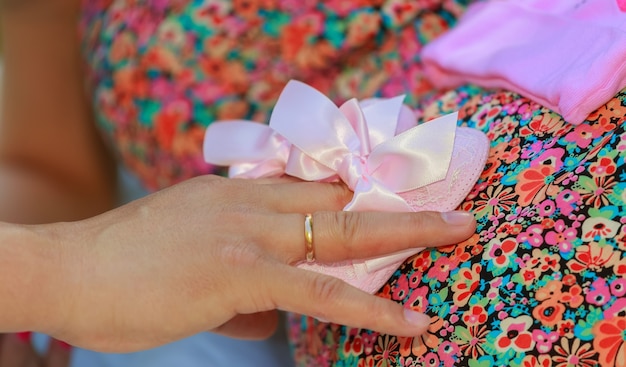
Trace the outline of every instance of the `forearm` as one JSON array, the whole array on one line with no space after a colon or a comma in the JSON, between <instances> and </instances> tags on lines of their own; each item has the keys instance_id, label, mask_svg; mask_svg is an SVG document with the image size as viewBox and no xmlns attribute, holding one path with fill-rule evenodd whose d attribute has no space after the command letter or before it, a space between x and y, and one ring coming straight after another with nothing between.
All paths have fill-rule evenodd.
<instances>
[{"instance_id":1,"label":"forearm","mask_svg":"<svg viewBox=\"0 0 626 367\"><path fill-rule=\"evenodd\" d=\"M68 288L60 282L64 277L62 272L63 254L61 243L53 243L58 237L49 230L64 225L46 226L25 226L0 223L0 311L0 331L5 332L32 330L46 332L54 332L71 302L62 294ZM61 301L65 305L61 308Z\"/></svg>"}]
</instances>

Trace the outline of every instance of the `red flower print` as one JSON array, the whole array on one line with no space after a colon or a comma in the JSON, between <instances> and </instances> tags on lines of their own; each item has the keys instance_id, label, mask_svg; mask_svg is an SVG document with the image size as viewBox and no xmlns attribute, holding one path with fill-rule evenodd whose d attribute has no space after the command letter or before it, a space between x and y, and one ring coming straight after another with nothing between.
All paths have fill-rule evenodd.
<instances>
[{"instance_id":1,"label":"red flower print","mask_svg":"<svg viewBox=\"0 0 626 367\"><path fill-rule=\"evenodd\" d=\"M428 290L429 290L428 286L422 286L412 291L406 303L407 306L412 309L420 312L424 312L428 306Z\"/></svg>"},{"instance_id":2,"label":"red flower print","mask_svg":"<svg viewBox=\"0 0 626 367\"><path fill-rule=\"evenodd\" d=\"M616 179L612 176L604 177L595 177L591 179L587 177L581 177L577 183L578 191L584 204L594 206L592 207L598 208L604 205L609 205L610 201L609 196L613 194L614 187L617 183Z\"/></svg>"},{"instance_id":3,"label":"red flower print","mask_svg":"<svg viewBox=\"0 0 626 367\"><path fill-rule=\"evenodd\" d=\"M564 336L570 338L573 336L573 332L575 325L571 320L565 320L559 323L557 328L559 335Z\"/></svg>"},{"instance_id":4,"label":"red flower print","mask_svg":"<svg viewBox=\"0 0 626 367\"><path fill-rule=\"evenodd\" d=\"M589 124L581 124L576 126L574 130L567 134L564 139L566 141L576 143L578 147L583 148L587 148L595 138L600 136L605 132L600 129L594 127Z\"/></svg>"},{"instance_id":5,"label":"red flower print","mask_svg":"<svg viewBox=\"0 0 626 367\"><path fill-rule=\"evenodd\" d=\"M478 357L485 354L483 347L483 345L486 341L486 337L489 331L486 325L473 325L475 326L470 326L466 329L461 327L456 329L454 332L463 338L457 341L462 355L470 357L474 359L478 359Z\"/></svg>"},{"instance_id":6,"label":"red flower print","mask_svg":"<svg viewBox=\"0 0 626 367\"><path fill-rule=\"evenodd\" d=\"M391 299L398 301L404 300L407 295L409 291L407 275L403 273L403 275L399 277L397 281L393 286L391 290Z\"/></svg>"},{"instance_id":7,"label":"red flower print","mask_svg":"<svg viewBox=\"0 0 626 367\"><path fill-rule=\"evenodd\" d=\"M563 293L561 298L562 302L569 304L570 307L575 308L579 307L583 303L584 299L582 292L582 288L578 285L572 285L567 292Z\"/></svg>"},{"instance_id":8,"label":"red flower print","mask_svg":"<svg viewBox=\"0 0 626 367\"><path fill-rule=\"evenodd\" d=\"M430 268L431 264L432 264L431 251L427 250L424 250L414 256L412 262L411 267L417 272L426 272L426 270Z\"/></svg>"},{"instance_id":9,"label":"red flower print","mask_svg":"<svg viewBox=\"0 0 626 367\"><path fill-rule=\"evenodd\" d=\"M616 317L611 319L601 321L596 324L593 329L594 338L593 343L594 347L599 354L599 361L601 366L606 367L626 367L626 317Z\"/></svg>"},{"instance_id":10,"label":"red flower print","mask_svg":"<svg viewBox=\"0 0 626 367\"><path fill-rule=\"evenodd\" d=\"M478 264L474 264L471 269L469 268L463 268L459 270L458 278L452 286L454 304L459 307L465 306L469 300L470 297L477 288L479 284L482 267Z\"/></svg>"},{"instance_id":11,"label":"red flower print","mask_svg":"<svg viewBox=\"0 0 626 367\"><path fill-rule=\"evenodd\" d=\"M479 193L474 202L475 207L474 211L476 216L481 217L485 216L498 215L504 212L508 212L515 203L514 199L517 194L513 192L511 187L504 188L501 184L495 186L488 186L485 191Z\"/></svg>"},{"instance_id":12,"label":"red flower print","mask_svg":"<svg viewBox=\"0 0 626 367\"><path fill-rule=\"evenodd\" d=\"M450 270L455 269L457 265L457 263L445 256L440 256L435 262L426 275L430 278L435 278L441 282L445 281L449 276Z\"/></svg>"},{"instance_id":13,"label":"red flower print","mask_svg":"<svg viewBox=\"0 0 626 367\"><path fill-rule=\"evenodd\" d=\"M413 339L412 350L413 355L419 356L423 356L429 349L436 349L440 343L440 339L437 335L442 327L444 323L443 319L442 319L437 316L433 316L431 320L429 327L425 333Z\"/></svg>"},{"instance_id":14,"label":"red flower print","mask_svg":"<svg viewBox=\"0 0 626 367\"><path fill-rule=\"evenodd\" d=\"M613 272L618 276L626 277L626 263L621 262L617 262L613 267Z\"/></svg>"},{"instance_id":15,"label":"red flower print","mask_svg":"<svg viewBox=\"0 0 626 367\"><path fill-rule=\"evenodd\" d=\"M522 361L522 367L552 367L552 361L549 356L543 355L537 356L539 357L532 355L527 355Z\"/></svg>"},{"instance_id":16,"label":"red flower print","mask_svg":"<svg viewBox=\"0 0 626 367\"><path fill-rule=\"evenodd\" d=\"M582 240L586 242L593 241L597 241L603 238L613 238L617 234L620 227L620 223L606 218L600 217L589 217L583 222L582 229Z\"/></svg>"},{"instance_id":17,"label":"red flower print","mask_svg":"<svg viewBox=\"0 0 626 367\"><path fill-rule=\"evenodd\" d=\"M519 193L518 202L520 206L527 206L532 203L537 204L545 199L548 186L554 179L552 175L555 173L555 167L548 165L541 165L537 167L531 167L522 171L515 187L515 191L518 195Z\"/></svg>"},{"instance_id":18,"label":"red flower print","mask_svg":"<svg viewBox=\"0 0 626 367\"><path fill-rule=\"evenodd\" d=\"M545 254L539 258L539 269L544 273L549 270L554 271L558 271L560 268L560 261L559 263L560 258L559 255L551 254Z\"/></svg>"},{"instance_id":19,"label":"red flower print","mask_svg":"<svg viewBox=\"0 0 626 367\"><path fill-rule=\"evenodd\" d=\"M562 304L555 299L549 299L544 301L534 308L532 313L535 319L539 320L543 325L553 327L563 320L562 319L565 308Z\"/></svg>"},{"instance_id":20,"label":"red flower print","mask_svg":"<svg viewBox=\"0 0 626 367\"><path fill-rule=\"evenodd\" d=\"M472 305L468 311L464 312L462 318L465 323L470 326L473 325L479 325L484 324L487 320L487 313L484 307L480 305Z\"/></svg>"},{"instance_id":21,"label":"red flower print","mask_svg":"<svg viewBox=\"0 0 626 367\"><path fill-rule=\"evenodd\" d=\"M520 131L520 135L525 136L534 135L540 137L547 135L558 135L565 130L566 123L561 117L553 113L547 113L533 117L533 121L530 121L528 125L521 128Z\"/></svg>"},{"instance_id":22,"label":"red flower print","mask_svg":"<svg viewBox=\"0 0 626 367\"><path fill-rule=\"evenodd\" d=\"M570 341L568 338L562 338L560 344L554 346L554 351L557 353L551 358L555 364L553 367L592 367L597 366L597 359L596 352L592 350L591 343L585 343L581 345L581 340L576 338Z\"/></svg>"},{"instance_id":23,"label":"red flower print","mask_svg":"<svg viewBox=\"0 0 626 367\"><path fill-rule=\"evenodd\" d=\"M507 239L501 242L497 239L495 239L490 241L487 245L488 249L483 255L483 259L487 260L491 260L496 267L504 267L508 265L512 256L511 256L516 250L518 246L517 242L512 239Z\"/></svg>"},{"instance_id":24,"label":"red flower print","mask_svg":"<svg viewBox=\"0 0 626 367\"><path fill-rule=\"evenodd\" d=\"M362 339L359 334L355 336L352 336L347 338L345 342L344 341L343 353L347 355L353 354L354 355L360 355L363 351L363 343ZM353 329L354 331L358 331L358 329Z\"/></svg>"},{"instance_id":25,"label":"red flower print","mask_svg":"<svg viewBox=\"0 0 626 367\"><path fill-rule=\"evenodd\" d=\"M525 352L531 350L534 346L534 341L531 334L528 330L532 324L532 317L525 315L514 318L510 317L503 320L500 325L501 333L496 337L495 344L496 349L503 352L513 349L517 352Z\"/></svg>"},{"instance_id":26,"label":"red flower print","mask_svg":"<svg viewBox=\"0 0 626 367\"><path fill-rule=\"evenodd\" d=\"M557 299L557 300L561 299L562 294L561 292L562 286L562 282L558 280L553 280L548 282L545 286L537 290L535 294L535 298L539 301L550 299Z\"/></svg>"},{"instance_id":27,"label":"red flower print","mask_svg":"<svg viewBox=\"0 0 626 367\"><path fill-rule=\"evenodd\" d=\"M376 351L376 355L374 355L374 360L378 362L376 362L376 367L388 366L392 366L396 361L400 352L400 344L396 341L396 337L388 335L382 336L382 335L378 337L378 341L373 349Z\"/></svg>"},{"instance_id":28,"label":"red flower print","mask_svg":"<svg viewBox=\"0 0 626 367\"><path fill-rule=\"evenodd\" d=\"M567 266L570 270L576 273L579 273L587 269L594 271L602 271L605 267L612 266L615 261L619 258L619 255L615 255L614 250L609 246L601 246L596 242L591 242L587 245L582 245L576 248L576 253L573 260L568 261Z\"/></svg>"},{"instance_id":29,"label":"red flower print","mask_svg":"<svg viewBox=\"0 0 626 367\"><path fill-rule=\"evenodd\" d=\"M357 367L373 367L375 366L374 357L370 355L365 358L358 361Z\"/></svg>"},{"instance_id":30,"label":"red flower print","mask_svg":"<svg viewBox=\"0 0 626 367\"><path fill-rule=\"evenodd\" d=\"M590 165L589 170L594 176L604 176L613 175L616 171L616 165L613 159L606 157L602 157L599 161L595 162Z\"/></svg>"}]
</instances>

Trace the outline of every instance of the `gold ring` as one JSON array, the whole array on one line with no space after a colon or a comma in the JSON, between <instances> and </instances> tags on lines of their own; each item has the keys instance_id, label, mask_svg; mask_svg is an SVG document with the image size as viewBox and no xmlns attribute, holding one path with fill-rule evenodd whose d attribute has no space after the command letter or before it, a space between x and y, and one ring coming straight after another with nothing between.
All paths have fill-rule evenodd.
<instances>
[{"instance_id":1,"label":"gold ring","mask_svg":"<svg viewBox=\"0 0 626 367\"><path fill-rule=\"evenodd\" d=\"M311 263L315 261L315 251L313 241L313 219L311 213L305 215L304 228L305 246L306 262Z\"/></svg>"}]
</instances>

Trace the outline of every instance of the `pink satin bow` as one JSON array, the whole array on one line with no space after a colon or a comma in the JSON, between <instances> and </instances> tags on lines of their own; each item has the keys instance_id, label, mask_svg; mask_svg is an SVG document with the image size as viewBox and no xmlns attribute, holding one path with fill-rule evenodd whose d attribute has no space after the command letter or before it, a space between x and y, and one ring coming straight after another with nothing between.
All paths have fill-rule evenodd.
<instances>
[{"instance_id":1,"label":"pink satin bow","mask_svg":"<svg viewBox=\"0 0 626 367\"><path fill-rule=\"evenodd\" d=\"M290 81L277 101L268 126L253 122L237 120L214 123L207 129L204 145L205 160L212 164L230 166L230 177L253 178L277 176L286 174L308 181L344 181L354 192L353 200L343 209L354 211L416 211L420 205L414 202L410 206L402 196L432 187L431 183L449 189L450 193L442 204L456 206L465 195L468 186L450 186L456 176L448 176L454 149L457 131L462 131L465 137L481 146L475 158L467 157L468 166L480 169L486 158L488 144L482 133L465 128L456 128L457 114L450 114L417 126L415 115L402 102L403 96L389 99L350 100L339 107L318 91L302 82ZM379 258L350 261L335 264L301 263L297 266L338 277L368 292L375 292L406 258L416 253L420 249L411 249ZM479 173L470 170L465 177L473 184ZM484 140L471 139L479 134Z\"/></svg>"},{"instance_id":2,"label":"pink satin bow","mask_svg":"<svg viewBox=\"0 0 626 367\"><path fill-rule=\"evenodd\" d=\"M330 181L341 179L355 192L353 199L343 210L361 211L365 210L410 211L414 210L397 194L421 187L445 178L451 157L456 129L456 114L448 115L434 121L417 126L415 120L402 104L403 96L387 99L369 100L360 104L353 98L339 107L315 89L301 82L290 81L281 94L274 109L268 126L257 123L239 120L214 123L207 129L204 146L205 160L213 164L230 166L229 176L233 177L254 178L276 176L284 173L308 181Z\"/></svg>"}]
</instances>

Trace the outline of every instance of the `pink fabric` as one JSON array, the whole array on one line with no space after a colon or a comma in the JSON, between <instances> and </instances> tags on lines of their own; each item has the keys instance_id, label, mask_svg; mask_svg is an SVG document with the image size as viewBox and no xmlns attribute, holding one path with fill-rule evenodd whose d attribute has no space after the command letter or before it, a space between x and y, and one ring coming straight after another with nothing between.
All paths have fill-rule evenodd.
<instances>
[{"instance_id":1,"label":"pink fabric","mask_svg":"<svg viewBox=\"0 0 626 367\"><path fill-rule=\"evenodd\" d=\"M457 114L451 114L418 126L415 117L402 102L403 97L362 101L350 100L339 107L315 89L299 82L292 81L287 84L274 109L268 126L246 121L223 121L212 124L206 131L204 146L205 161L219 165L230 165L230 176L252 178L279 176L285 174L308 181L343 181L355 193L352 200L344 209L354 211L389 211L452 210L460 204L481 173L487 158L489 143L484 134L478 130L456 127ZM332 264L302 263L299 267L338 277L355 286L372 293L378 290L404 260L420 250L414 249L384 257Z\"/></svg>"},{"instance_id":2,"label":"pink fabric","mask_svg":"<svg viewBox=\"0 0 626 367\"><path fill-rule=\"evenodd\" d=\"M609 100L626 85L626 14L620 9L624 4L615 0L588 0L584 1L560 0L493 0L472 5L454 28L425 47L422 54L427 75L437 87L448 88L470 83L489 88L501 88L515 91L548 107L561 114L566 121L575 124L581 123L589 114Z\"/></svg>"}]
</instances>

